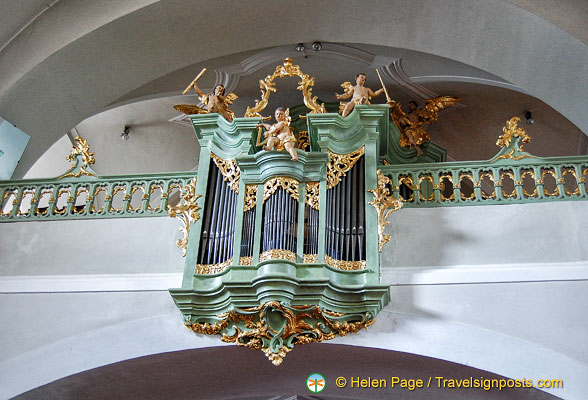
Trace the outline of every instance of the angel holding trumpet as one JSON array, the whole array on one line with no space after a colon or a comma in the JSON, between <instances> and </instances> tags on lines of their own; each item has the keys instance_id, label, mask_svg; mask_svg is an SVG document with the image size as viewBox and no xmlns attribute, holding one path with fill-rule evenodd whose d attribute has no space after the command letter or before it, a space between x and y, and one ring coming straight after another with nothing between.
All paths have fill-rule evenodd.
<instances>
[{"instance_id":1,"label":"angel holding trumpet","mask_svg":"<svg viewBox=\"0 0 588 400\"><path fill-rule=\"evenodd\" d=\"M197 83L200 77L207 71L205 67L200 73L182 93L186 94L193 88L198 95L202 104L207 107L206 109L190 104L183 104L174 106L175 109L186 114L218 113L224 117L227 121L231 122L235 117L235 113L228 108L238 97L233 92L225 96L225 87L221 84L216 85L212 93L204 93Z\"/></svg>"}]
</instances>

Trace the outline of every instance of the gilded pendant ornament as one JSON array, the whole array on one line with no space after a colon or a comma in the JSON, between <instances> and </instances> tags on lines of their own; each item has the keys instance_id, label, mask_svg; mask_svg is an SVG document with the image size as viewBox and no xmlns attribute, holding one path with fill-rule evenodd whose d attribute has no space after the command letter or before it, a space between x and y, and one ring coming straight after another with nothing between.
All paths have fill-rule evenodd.
<instances>
[{"instance_id":1,"label":"gilded pendant ornament","mask_svg":"<svg viewBox=\"0 0 588 400\"><path fill-rule=\"evenodd\" d=\"M222 263L214 264L197 264L195 270L195 274L214 274L219 273L223 271L232 264L232 258L230 258Z\"/></svg>"},{"instance_id":2,"label":"gilded pendant ornament","mask_svg":"<svg viewBox=\"0 0 588 400\"><path fill-rule=\"evenodd\" d=\"M245 186L245 195L243 212L246 212L252 209L256 206L257 186L258 185L253 184L249 184Z\"/></svg>"},{"instance_id":3,"label":"gilded pendant ornament","mask_svg":"<svg viewBox=\"0 0 588 400\"><path fill-rule=\"evenodd\" d=\"M237 194L239 193L240 173L240 169L234 159L228 160L222 159L211 152L210 155L215 164L219 169L224 178L224 181L228 183L230 188L233 192Z\"/></svg>"},{"instance_id":4,"label":"gilded pendant ornament","mask_svg":"<svg viewBox=\"0 0 588 400\"><path fill-rule=\"evenodd\" d=\"M263 202L267 201L274 193L280 187L290 194L292 198L298 202L299 200L299 182L292 178L286 177L277 177L269 180L264 183L264 189Z\"/></svg>"},{"instance_id":5,"label":"gilded pendant ornament","mask_svg":"<svg viewBox=\"0 0 588 400\"><path fill-rule=\"evenodd\" d=\"M244 117L262 117L260 113L268 105L270 93L277 91L274 81L276 78L291 77L297 76L301 79L297 88L303 92L303 97L304 103L311 111L311 113L327 113L323 104L319 105L317 102L318 96L312 97L312 87L314 84L314 79L303 73L298 65L294 65L292 59L287 58L283 60L283 65L277 66L273 74L267 76L264 80L260 80L260 87L262 95L261 100L256 100L254 107L248 107Z\"/></svg>"},{"instance_id":6,"label":"gilded pendant ornament","mask_svg":"<svg viewBox=\"0 0 588 400\"><path fill-rule=\"evenodd\" d=\"M384 234L384 228L390 223L386 220L389 215L403 207L403 201L399 199L395 199L390 193L388 186L390 179L381 173L381 169L377 169L377 178L378 184L377 189L368 190L374 195L374 199L368 203L375 207L378 217L378 225L379 251L381 252L384 244L388 243L392 237L388 234Z\"/></svg>"},{"instance_id":7,"label":"gilded pendant ornament","mask_svg":"<svg viewBox=\"0 0 588 400\"><path fill-rule=\"evenodd\" d=\"M264 252L260 255L259 260L260 262L273 259L279 259L288 260L296 263L296 254L292 251L281 249L272 249Z\"/></svg>"},{"instance_id":8,"label":"gilded pendant ornament","mask_svg":"<svg viewBox=\"0 0 588 400\"><path fill-rule=\"evenodd\" d=\"M58 179L69 177L74 177L76 178L84 175L91 176L97 176L95 172L89 166L95 164L94 154L96 153L90 152L90 147L86 139L78 135L74 140L74 144L71 152L65 159L72 162L71 168L64 174L57 178Z\"/></svg>"},{"instance_id":9,"label":"gilded pendant ornament","mask_svg":"<svg viewBox=\"0 0 588 400\"><path fill-rule=\"evenodd\" d=\"M187 317L184 322L187 327L196 333L213 335L220 334L223 342L232 343L255 350L261 350L275 366L280 365L287 353L294 349L295 345L320 342L353 333L357 333L360 329L366 329L375 322L372 312L349 314L330 311L315 305L292 306L278 301L270 301L256 307L244 308L235 308L225 313L217 315L217 321L193 322Z\"/></svg>"},{"instance_id":10,"label":"gilded pendant ornament","mask_svg":"<svg viewBox=\"0 0 588 400\"><path fill-rule=\"evenodd\" d=\"M335 187L346 174L365 153L365 148L363 147L351 153L345 154L338 154L328 151L329 157L329 161L327 165L327 190Z\"/></svg>"},{"instance_id":11,"label":"gilded pendant ornament","mask_svg":"<svg viewBox=\"0 0 588 400\"><path fill-rule=\"evenodd\" d=\"M170 217L178 219L183 225L179 228L181 233L183 234L183 238L176 241L176 246L183 250L183 256L186 256L188 242L190 231L190 225L201 217L198 212L200 208L196 203L197 199L201 197L201 195L195 195L195 188L197 180L195 176L182 190L181 200L179 204L175 206L167 205L167 210Z\"/></svg>"},{"instance_id":12,"label":"gilded pendant ornament","mask_svg":"<svg viewBox=\"0 0 588 400\"><path fill-rule=\"evenodd\" d=\"M306 182L306 204L315 210L319 211L319 197L320 187L319 182Z\"/></svg>"}]
</instances>

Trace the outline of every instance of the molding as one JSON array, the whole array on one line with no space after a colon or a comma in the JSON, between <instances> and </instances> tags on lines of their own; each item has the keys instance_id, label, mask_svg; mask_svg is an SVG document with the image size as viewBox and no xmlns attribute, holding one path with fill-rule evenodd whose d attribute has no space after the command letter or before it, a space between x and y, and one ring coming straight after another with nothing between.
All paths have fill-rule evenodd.
<instances>
[{"instance_id":1,"label":"molding","mask_svg":"<svg viewBox=\"0 0 588 400\"><path fill-rule=\"evenodd\" d=\"M171 287L181 286L182 278L182 273L151 273L149 274L118 274L88 275L18 276L0 277L0 294L33 293L70 293L93 292L107 292L166 291Z\"/></svg>"},{"instance_id":2,"label":"molding","mask_svg":"<svg viewBox=\"0 0 588 400\"><path fill-rule=\"evenodd\" d=\"M519 92L527 95L531 95L523 89L517 86L507 82L476 77L464 76L442 75L433 75L431 76L419 76L411 77L410 80L415 83L436 82L464 82L477 84L491 86L499 87Z\"/></svg>"},{"instance_id":3,"label":"molding","mask_svg":"<svg viewBox=\"0 0 588 400\"><path fill-rule=\"evenodd\" d=\"M575 281L588 280L588 261L534 264L532 263L473 265L422 267L383 267L381 275L382 283L392 286L430 285L504 283L527 282ZM166 291L170 288L181 287L182 273L153 273L151 274L108 274L98 275L10 276L0 277L0 294L35 293L69 293L102 292Z\"/></svg>"},{"instance_id":4,"label":"molding","mask_svg":"<svg viewBox=\"0 0 588 400\"><path fill-rule=\"evenodd\" d=\"M465 265L418 267L383 267L381 274L382 283L392 286L468 284L531 282L574 281L588 280L588 261L578 261L576 262L533 263L492 264L480 265Z\"/></svg>"}]
</instances>

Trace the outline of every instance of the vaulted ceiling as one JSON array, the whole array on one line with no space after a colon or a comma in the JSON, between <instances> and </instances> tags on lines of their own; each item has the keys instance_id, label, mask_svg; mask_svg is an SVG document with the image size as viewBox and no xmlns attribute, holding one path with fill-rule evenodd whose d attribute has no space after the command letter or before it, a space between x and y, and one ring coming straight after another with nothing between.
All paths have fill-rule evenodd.
<instances>
[{"instance_id":1,"label":"vaulted ceiling","mask_svg":"<svg viewBox=\"0 0 588 400\"><path fill-rule=\"evenodd\" d=\"M333 101L332 94L358 71L368 72L368 86L378 87L375 68L383 68L385 81L392 97L404 104L413 98L421 102L431 94L462 96L461 105L444 114L430 130L434 141L447 149L450 160L489 159L496 151L494 143L506 119L532 109L538 123L526 127L534 141L526 148L540 156L585 154L588 125L585 96L588 91L588 32L583 28L588 17L588 3L581 0L550 1L511 0L473 1L407 0L383 1L251 1L244 4L226 0L212 2L180 0L170 1L135 0L109 3L71 0L14 2L0 1L0 116L31 135L31 141L13 177L22 176L71 129L87 137L97 154L97 171L106 174L194 169L197 163L198 145L189 127L170 121L179 115L171 106L181 102L197 102L194 96L178 97L203 66L209 70L200 83L203 88L211 88L215 82L228 82L239 96L234 108L239 116L259 95L257 81L272 71L284 56L289 56L316 80L314 92L324 101ZM294 84L285 82L273 102L292 105L302 102ZM124 125L131 125L131 140L123 143L118 138ZM323 43L321 52L310 49L315 40ZM296 53L295 44L305 43L306 53ZM65 156L59 146L52 151Z\"/></svg>"}]
</instances>

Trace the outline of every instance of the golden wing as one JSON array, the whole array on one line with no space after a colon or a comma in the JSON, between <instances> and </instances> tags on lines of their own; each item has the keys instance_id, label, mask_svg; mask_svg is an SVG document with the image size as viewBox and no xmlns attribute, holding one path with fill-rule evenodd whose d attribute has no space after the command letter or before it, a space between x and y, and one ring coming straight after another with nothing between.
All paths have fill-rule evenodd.
<instances>
[{"instance_id":1,"label":"golden wing","mask_svg":"<svg viewBox=\"0 0 588 400\"><path fill-rule=\"evenodd\" d=\"M345 93L350 93L352 90L352 86L350 82L345 82L341 84L341 87L343 87Z\"/></svg>"},{"instance_id":2,"label":"golden wing","mask_svg":"<svg viewBox=\"0 0 588 400\"><path fill-rule=\"evenodd\" d=\"M235 93L229 93L229 94L225 96L225 100L224 102L228 105L232 105L233 103L238 97Z\"/></svg>"},{"instance_id":3,"label":"golden wing","mask_svg":"<svg viewBox=\"0 0 588 400\"><path fill-rule=\"evenodd\" d=\"M399 102L393 101L390 103L388 103L390 107L390 115L395 124L400 128L407 124L403 121L408 121L406 118L406 114L402 109Z\"/></svg>"},{"instance_id":4,"label":"golden wing","mask_svg":"<svg viewBox=\"0 0 588 400\"><path fill-rule=\"evenodd\" d=\"M452 106L463 99L451 96L441 96L439 97L433 98L426 100L426 103L424 107L426 110L435 114L439 111L447 107Z\"/></svg>"},{"instance_id":5,"label":"golden wing","mask_svg":"<svg viewBox=\"0 0 588 400\"><path fill-rule=\"evenodd\" d=\"M188 115L197 114L202 114L207 113L207 110L192 104L178 104L180 105L176 105L172 106L178 111Z\"/></svg>"}]
</instances>

